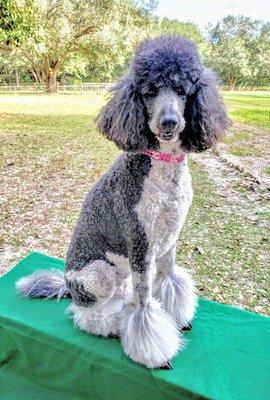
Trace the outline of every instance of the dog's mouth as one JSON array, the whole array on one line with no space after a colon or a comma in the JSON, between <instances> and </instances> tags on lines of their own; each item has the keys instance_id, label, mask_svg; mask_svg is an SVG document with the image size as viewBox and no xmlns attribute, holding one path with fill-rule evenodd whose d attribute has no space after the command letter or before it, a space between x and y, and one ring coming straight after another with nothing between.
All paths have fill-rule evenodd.
<instances>
[{"instance_id":1,"label":"dog's mouth","mask_svg":"<svg viewBox=\"0 0 270 400\"><path fill-rule=\"evenodd\" d=\"M156 124L156 123L155 119L150 120L149 125L149 127L152 132L158 140L160 142L165 142L170 143L168 142L173 142L173 143L179 140L179 134L184 130L185 126L185 121L183 118L179 118L177 125L168 127L161 127L160 124Z\"/></svg>"},{"instance_id":2,"label":"dog's mouth","mask_svg":"<svg viewBox=\"0 0 270 400\"><path fill-rule=\"evenodd\" d=\"M150 128L155 135L159 141L166 142L174 142L178 140L179 138L180 133L184 130L185 126L185 121L182 117L177 124L176 126L172 127L163 128L159 126L153 126L151 123L149 124Z\"/></svg>"},{"instance_id":3,"label":"dog's mouth","mask_svg":"<svg viewBox=\"0 0 270 400\"><path fill-rule=\"evenodd\" d=\"M176 133L172 131L164 131L166 132L162 132L160 135L161 138L166 141L169 141L175 137Z\"/></svg>"}]
</instances>

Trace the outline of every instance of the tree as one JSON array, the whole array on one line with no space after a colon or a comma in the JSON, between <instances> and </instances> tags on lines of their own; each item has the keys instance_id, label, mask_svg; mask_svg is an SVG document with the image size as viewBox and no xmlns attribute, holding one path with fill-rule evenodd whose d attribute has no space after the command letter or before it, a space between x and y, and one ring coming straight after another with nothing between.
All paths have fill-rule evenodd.
<instances>
[{"instance_id":1,"label":"tree","mask_svg":"<svg viewBox=\"0 0 270 400\"><path fill-rule=\"evenodd\" d=\"M9 85L13 84L20 85L21 81L29 83L29 82L33 83L33 78L32 81L28 70L23 61L20 57L18 57L15 51L8 53L4 55L0 53L0 84L9 84Z\"/></svg>"},{"instance_id":2,"label":"tree","mask_svg":"<svg viewBox=\"0 0 270 400\"><path fill-rule=\"evenodd\" d=\"M131 0L47 0L41 1L33 0L32 5L31 22L35 28L35 36L29 35L19 42L19 53L27 62L37 83L46 84L46 90L49 94L57 91L57 77L63 65L67 64L74 57L94 57L98 45L101 49L105 47L110 55L111 48L105 44L115 42L114 49L125 45L123 27L127 25L129 30L144 23L153 3L145 3L146 7L135 6ZM118 33L123 36L120 44L116 37ZM12 25L9 30L12 31Z\"/></svg>"},{"instance_id":3,"label":"tree","mask_svg":"<svg viewBox=\"0 0 270 400\"><path fill-rule=\"evenodd\" d=\"M189 39L193 40L198 44L199 44L205 41L197 25L193 23L189 22L188 23L179 21L175 19L163 18L160 22L159 30L161 34L176 35L180 35L188 38Z\"/></svg>"},{"instance_id":4,"label":"tree","mask_svg":"<svg viewBox=\"0 0 270 400\"><path fill-rule=\"evenodd\" d=\"M261 86L270 86L270 23L262 23L260 20L258 23L258 35L254 39L251 44L250 49L250 65L252 69L252 75L249 83L252 85Z\"/></svg>"},{"instance_id":5,"label":"tree","mask_svg":"<svg viewBox=\"0 0 270 400\"><path fill-rule=\"evenodd\" d=\"M147 36L151 36L153 28L152 25L152 16L149 15L149 11L141 13L141 9L136 9L131 12L125 12L120 20L118 24L109 24L105 26L103 30L99 33L94 42L89 43L91 50L87 55L88 64L86 68L87 80L94 81L113 81L127 71L130 60L134 54L134 49L139 42Z\"/></svg>"},{"instance_id":6,"label":"tree","mask_svg":"<svg viewBox=\"0 0 270 400\"><path fill-rule=\"evenodd\" d=\"M269 64L270 60L269 47L269 26L262 23L262 21L253 20L250 18L242 16L237 17L229 15L221 20L214 26L209 26L208 31L208 37L210 45L210 51L208 60L208 64L216 70L224 83L228 85L229 90L233 90L237 84L249 84L259 78L259 74L261 74L260 81L266 81L269 76Z\"/></svg>"},{"instance_id":7,"label":"tree","mask_svg":"<svg viewBox=\"0 0 270 400\"><path fill-rule=\"evenodd\" d=\"M221 44L213 48L211 54L211 60L210 64L212 68L218 72L219 76L228 86L229 90L234 90L237 83L246 80L250 77L251 73L251 69L249 63L249 54L241 38L234 38L229 41L225 41Z\"/></svg>"},{"instance_id":8,"label":"tree","mask_svg":"<svg viewBox=\"0 0 270 400\"><path fill-rule=\"evenodd\" d=\"M35 20L35 9L34 5L33 0L27 0L18 2L17 0L1 0L0 7L0 49L8 51L11 51L13 46L18 46L22 43L29 37L33 37L35 33L36 26L34 22Z\"/></svg>"},{"instance_id":9,"label":"tree","mask_svg":"<svg viewBox=\"0 0 270 400\"><path fill-rule=\"evenodd\" d=\"M197 44L199 52L203 60L206 58L209 51L207 42L205 38L197 25L191 22L182 22L175 19L164 18L159 21L159 34L172 35L180 35L185 37L193 41Z\"/></svg>"}]
</instances>

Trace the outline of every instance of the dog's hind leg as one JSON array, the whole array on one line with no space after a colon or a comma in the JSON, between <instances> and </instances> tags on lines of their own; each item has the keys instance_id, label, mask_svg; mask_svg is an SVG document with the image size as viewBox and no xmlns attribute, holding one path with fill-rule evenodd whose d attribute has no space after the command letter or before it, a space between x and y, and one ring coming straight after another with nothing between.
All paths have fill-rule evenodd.
<instances>
[{"instance_id":1,"label":"dog's hind leg","mask_svg":"<svg viewBox=\"0 0 270 400\"><path fill-rule=\"evenodd\" d=\"M195 312L197 301L196 291L194 282L189 272L184 268L175 265L175 246L172 249L161 257L156 259L156 264L157 268L156 275L154 282L154 295L156 299L160 301L167 312L172 316L179 326L181 328L187 329L189 326Z\"/></svg>"},{"instance_id":2,"label":"dog's hind leg","mask_svg":"<svg viewBox=\"0 0 270 400\"><path fill-rule=\"evenodd\" d=\"M115 336L119 335L119 315L123 307L124 301L117 293L116 288L120 286L124 278L117 273L117 267L103 260L96 260L89 263L79 270L69 269L66 272L66 281L70 291L73 302L68 308L68 312L72 313L75 325L81 329L96 335L109 336Z\"/></svg>"}]
</instances>

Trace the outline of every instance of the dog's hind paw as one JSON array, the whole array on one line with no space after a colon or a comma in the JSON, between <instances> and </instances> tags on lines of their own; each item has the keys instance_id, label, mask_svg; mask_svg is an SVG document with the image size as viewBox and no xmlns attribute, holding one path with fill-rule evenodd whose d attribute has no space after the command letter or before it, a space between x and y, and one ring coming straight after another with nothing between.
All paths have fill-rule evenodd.
<instances>
[{"instance_id":1,"label":"dog's hind paw","mask_svg":"<svg viewBox=\"0 0 270 400\"><path fill-rule=\"evenodd\" d=\"M108 338L113 339L120 340L121 339L119 335L113 333L109 333Z\"/></svg>"}]
</instances>

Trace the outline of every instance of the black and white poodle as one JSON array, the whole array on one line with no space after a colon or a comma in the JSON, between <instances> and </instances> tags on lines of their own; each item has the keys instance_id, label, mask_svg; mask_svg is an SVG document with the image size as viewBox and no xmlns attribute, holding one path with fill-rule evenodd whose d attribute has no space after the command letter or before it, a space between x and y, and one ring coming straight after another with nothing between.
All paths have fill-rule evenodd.
<instances>
[{"instance_id":1,"label":"black and white poodle","mask_svg":"<svg viewBox=\"0 0 270 400\"><path fill-rule=\"evenodd\" d=\"M124 152L94 186L86 197L68 249L64 275L51 271L39 271L29 277L22 278L17 284L20 295L32 297L71 296L72 302L69 308L78 327L92 334L107 336L120 336L124 351L133 360L151 368L165 366L183 345L183 339L179 331L190 324L196 307L196 295L194 283L187 270L175 265L175 251L177 239L192 201L192 186L187 161L187 154L204 150L212 146L228 128L229 122L218 91L214 74L202 66L193 42L180 37L162 37L142 42L137 50L129 72L115 87L111 98L100 114L98 123L99 131L116 143Z\"/></svg>"}]
</instances>

